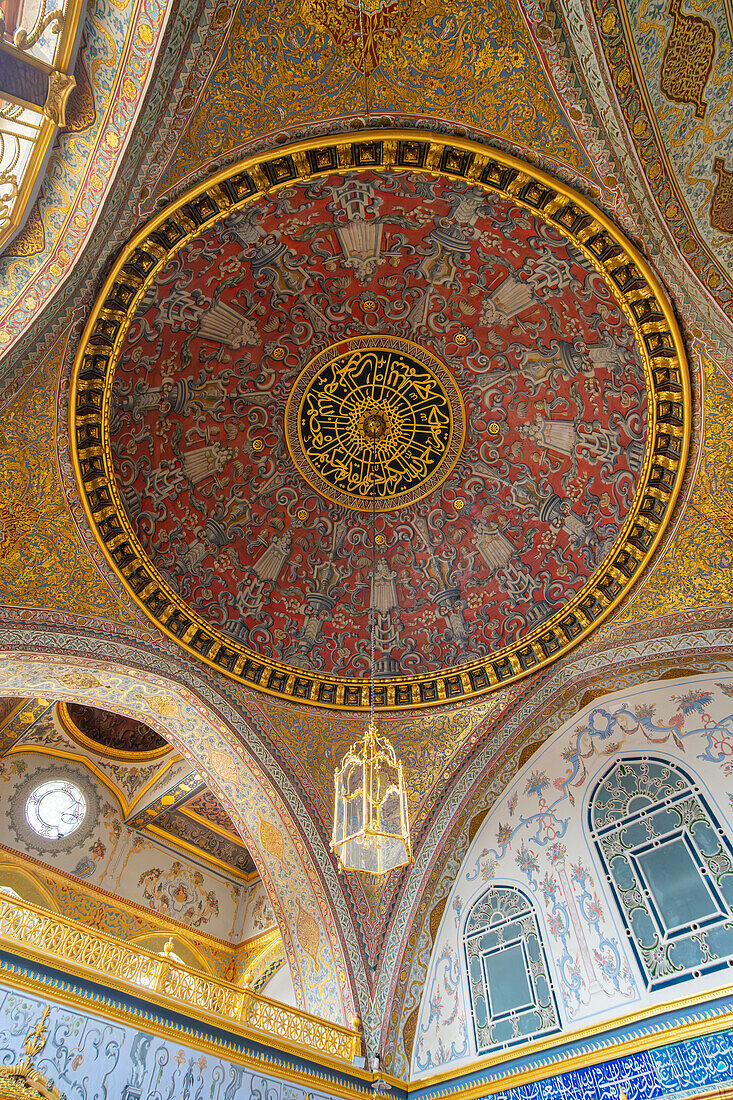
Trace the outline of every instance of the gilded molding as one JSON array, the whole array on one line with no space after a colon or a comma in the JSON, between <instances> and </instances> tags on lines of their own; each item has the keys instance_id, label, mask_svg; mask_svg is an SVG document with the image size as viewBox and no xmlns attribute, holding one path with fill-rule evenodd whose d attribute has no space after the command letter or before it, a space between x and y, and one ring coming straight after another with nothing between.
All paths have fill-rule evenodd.
<instances>
[{"instance_id":1,"label":"gilded molding","mask_svg":"<svg viewBox=\"0 0 733 1100\"><path fill-rule=\"evenodd\" d=\"M190 926L142 905L121 897L87 881L79 879L66 872L51 869L47 864L33 856L19 853L0 844L0 864L7 863L27 874L52 882L62 888L79 892L96 905L111 907L131 917L142 925L155 925L150 931L166 935L174 935L184 939L191 938L193 931ZM195 933L196 942L218 952L225 948L231 955L240 947L258 943L262 936L255 937L238 945L214 936L205 930L196 928Z\"/></svg>"},{"instance_id":2,"label":"gilded molding","mask_svg":"<svg viewBox=\"0 0 733 1100\"><path fill-rule=\"evenodd\" d=\"M43 114L48 118L58 127L65 126L65 113L68 100L76 85L75 78L70 74L61 73L53 69L49 76L49 84L47 97L43 107Z\"/></svg>"},{"instance_id":3,"label":"gilded molding","mask_svg":"<svg viewBox=\"0 0 733 1100\"><path fill-rule=\"evenodd\" d=\"M133 802L129 803L124 794L111 778L102 771L93 760L84 755L56 747L51 747L43 745L27 745L20 743L16 743L7 750L6 755L10 756L19 753L33 752L34 754L67 761L72 761L85 767L109 792L113 796L119 807L123 817L127 818L126 823L132 827L143 827L128 817L141 796L160 779L167 769L167 765L154 775L147 783Z\"/></svg>"},{"instance_id":4,"label":"gilded molding","mask_svg":"<svg viewBox=\"0 0 733 1100\"><path fill-rule=\"evenodd\" d=\"M249 687L279 697L352 712L369 708L365 682L300 669L254 652L209 624L187 605L147 557L125 512L113 474L109 429L111 386L117 358L138 304L162 266L205 229L268 193L297 181L305 163L315 179L347 159L353 169L435 171L503 195L564 234L608 284L636 337L650 398L648 445L636 496L613 549L580 591L555 615L524 638L492 655L448 671L380 679L379 708L392 710L439 705L473 698L532 674L576 646L622 602L654 554L678 496L689 449L691 425L690 381L682 339L669 301L645 260L607 217L573 189L509 155L466 140L446 140L416 131L365 131L346 145L340 137L307 140L270 154L259 154L216 174L157 214L121 251L89 318L75 363L70 396L72 459L85 510L109 563L137 604L164 632L190 653Z\"/></svg>"}]
</instances>

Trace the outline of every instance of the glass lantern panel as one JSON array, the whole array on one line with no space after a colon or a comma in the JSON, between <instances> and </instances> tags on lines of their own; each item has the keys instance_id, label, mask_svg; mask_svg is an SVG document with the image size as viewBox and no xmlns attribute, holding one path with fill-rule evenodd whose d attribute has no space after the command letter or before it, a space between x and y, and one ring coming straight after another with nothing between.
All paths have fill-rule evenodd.
<instances>
[{"instance_id":1,"label":"glass lantern panel","mask_svg":"<svg viewBox=\"0 0 733 1100\"><path fill-rule=\"evenodd\" d=\"M409 854L402 838L396 838L367 835L364 839L358 838L346 841L341 845L335 845L342 863L346 868L376 875L383 875L409 862Z\"/></svg>"},{"instance_id":2,"label":"glass lantern panel","mask_svg":"<svg viewBox=\"0 0 733 1100\"><path fill-rule=\"evenodd\" d=\"M380 832L393 834L397 835L401 835L401 803L399 790L396 786L392 786L389 790L382 803L380 809Z\"/></svg>"}]
</instances>

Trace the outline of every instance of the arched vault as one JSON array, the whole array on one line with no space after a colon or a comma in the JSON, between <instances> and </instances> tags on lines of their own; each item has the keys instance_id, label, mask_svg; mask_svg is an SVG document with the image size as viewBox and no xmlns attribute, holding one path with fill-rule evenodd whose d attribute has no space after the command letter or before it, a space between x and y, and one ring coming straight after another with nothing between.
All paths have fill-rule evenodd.
<instances>
[{"instance_id":1,"label":"arched vault","mask_svg":"<svg viewBox=\"0 0 733 1100\"><path fill-rule=\"evenodd\" d=\"M277 788L268 771L265 754L243 715L212 691L189 675L185 686L181 682L181 670L125 645L109 644L103 656L98 646L92 647L88 638L4 631L0 667L0 695L27 697L41 695L69 702L78 702L133 716L159 731L196 769L231 814L255 862L277 918L299 1003L309 1011L350 1026L357 1010L340 930L344 923L338 919L321 868L330 864L327 856L310 847L318 838L306 835L292 808L297 803L290 792Z\"/></svg>"}]
</instances>

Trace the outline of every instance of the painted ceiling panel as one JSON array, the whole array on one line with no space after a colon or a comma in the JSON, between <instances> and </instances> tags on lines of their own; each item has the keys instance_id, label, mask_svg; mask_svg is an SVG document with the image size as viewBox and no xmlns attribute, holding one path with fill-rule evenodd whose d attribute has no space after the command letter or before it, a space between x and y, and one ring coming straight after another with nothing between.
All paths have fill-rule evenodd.
<instances>
[{"instance_id":1,"label":"painted ceiling panel","mask_svg":"<svg viewBox=\"0 0 733 1100\"><path fill-rule=\"evenodd\" d=\"M410 115L454 120L524 146L540 148L568 164L574 173L598 184L595 165L578 132L579 110L571 120L544 68L520 7L512 0L451 0L448 4L427 0L387 0L367 6L363 52L361 47L359 5L346 2L333 4L319 0L289 0L276 4L244 1L205 88L198 88L180 106L190 114L187 129L157 188L166 191L200 165L269 132L342 116Z\"/></svg>"},{"instance_id":2,"label":"painted ceiling panel","mask_svg":"<svg viewBox=\"0 0 733 1100\"><path fill-rule=\"evenodd\" d=\"M186 814L176 810L169 810L160 815L155 821L156 836L159 830L163 831L167 837L173 837L174 843L181 841L195 848L194 859L199 851L212 858L218 864L233 868L235 873L245 875L252 874L255 869L250 855L243 845L238 845L211 829L205 827L205 823L193 820Z\"/></svg>"},{"instance_id":3,"label":"painted ceiling panel","mask_svg":"<svg viewBox=\"0 0 733 1100\"><path fill-rule=\"evenodd\" d=\"M357 183L340 174L290 189L207 230L171 260L139 305L120 352L112 395L111 440L117 484L143 548L195 612L263 657L348 678L365 674L367 604L377 607L379 671L391 675L454 666L510 647L579 591L617 540L638 488L647 438L647 398L643 367L632 328L582 253L509 202L442 181L427 183L422 176L361 173ZM362 420L372 406L384 433L373 489ZM370 590L371 538L378 546L377 571ZM377 392L371 375L392 354ZM319 441L324 431L338 435L336 451Z\"/></svg>"},{"instance_id":4,"label":"painted ceiling panel","mask_svg":"<svg viewBox=\"0 0 733 1100\"><path fill-rule=\"evenodd\" d=\"M165 751L169 748L164 738L144 724L133 719L96 708L86 707L71 703L63 708L60 715L62 721L67 718L71 721L66 727L72 737L79 733L99 751L111 750L112 754L138 755L147 755L161 749Z\"/></svg>"},{"instance_id":5,"label":"painted ceiling panel","mask_svg":"<svg viewBox=\"0 0 733 1100\"><path fill-rule=\"evenodd\" d=\"M238 835L236 827L222 805L211 792L207 790L200 793L186 803L186 809L210 822L214 825L230 833L234 836Z\"/></svg>"}]
</instances>

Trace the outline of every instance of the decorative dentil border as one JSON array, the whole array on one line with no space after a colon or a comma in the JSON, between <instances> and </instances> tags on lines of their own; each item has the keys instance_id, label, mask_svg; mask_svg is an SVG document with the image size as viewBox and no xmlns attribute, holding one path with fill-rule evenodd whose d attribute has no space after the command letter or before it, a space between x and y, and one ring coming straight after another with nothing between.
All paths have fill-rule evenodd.
<instances>
[{"instance_id":1,"label":"decorative dentil border","mask_svg":"<svg viewBox=\"0 0 733 1100\"><path fill-rule=\"evenodd\" d=\"M122 250L99 295L85 329L74 366L70 393L71 455L87 516L113 570L142 610L168 635L189 652L247 686L282 698L350 711L369 709L368 681L308 672L255 653L214 627L189 607L149 560L127 517L115 481L109 432L111 386L118 357L136 308L163 265L201 232L277 188L334 172L406 170L441 175L504 196L564 234L606 282L635 334L643 363L649 400L649 427L646 454L636 496L613 548L583 588L549 621L492 656L445 671L381 679L376 690L376 707L392 710L450 703L475 697L531 674L577 645L622 601L654 554L680 490L691 434L690 378L682 338L670 304L647 262L611 221L579 193L519 159L469 140L446 139L417 130L374 130L346 140L341 136L307 140L270 154L260 154L228 168L176 200L138 232Z\"/></svg>"}]
</instances>

